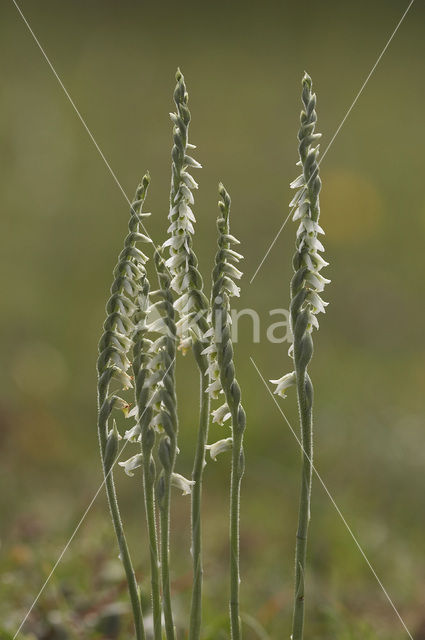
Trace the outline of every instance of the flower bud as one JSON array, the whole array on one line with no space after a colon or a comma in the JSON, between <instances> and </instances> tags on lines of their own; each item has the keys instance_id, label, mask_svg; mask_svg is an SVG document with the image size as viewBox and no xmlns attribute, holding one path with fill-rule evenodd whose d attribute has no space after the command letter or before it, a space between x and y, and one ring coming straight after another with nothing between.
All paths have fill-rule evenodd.
<instances>
[{"instance_id":1,"label":"flower bud","mask_svg":"<svg viewBox=\"0 0 425 640\"><path fill-rule=\"evenodd\" d=\"M105 474L109 474L109 473L115 462L118 452L119 435L116 424L114 420L113 428L110 432L107 438L104 455L104 466Z\"/></svg>"},{"instance_id":2,"label":"flower bud","mask_svg":"<svg viewBox=\"0 0 425 640\"><path fill-rule=\"evenodd\" d=\"M313 341L310 333L306 333L302 339L300 344L300 348L298 356L298 365L301 370L305 370L310 361L313 353Z\"/></svg>"},{"instance_id":3,"label":"flower bud","mask_svg":"<svg viewBox=\"0 0 425 640\"><path fill-rule=\"evenodd\" d=\"M159 459L164 468L165 471L170 472L172 465L172 459L171 442L168 437L163 437L160 442L158 452Z\"/></svg>"}]
</instances>

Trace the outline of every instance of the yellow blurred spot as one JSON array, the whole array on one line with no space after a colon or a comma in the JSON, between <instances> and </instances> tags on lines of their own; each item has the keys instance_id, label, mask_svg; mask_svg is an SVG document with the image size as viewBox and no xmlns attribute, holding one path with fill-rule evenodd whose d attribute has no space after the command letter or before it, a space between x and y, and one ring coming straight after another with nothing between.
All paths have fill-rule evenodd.
<instances>
[{"instance_id":1,"label":"yellow blurred spot","mask_svg":"<svg viewBox=\"0 0 425 640\"><path fill-rule=\"evenodd\" d=\"M31 550L27 545L18 544L13 546L10 550L10 558L15 565L22 566L28 565L32 561L33 555Z\"/></svg>"},{"instance_id":2,"label":"yellow blurred spot","mask_svg":"<svg viewBox=\"0 0 425 640\"><path fill-rule=\"evenodd\" d=\"M323 171L323 189L321 193L321 223L326 233L326 239L337 244L350 243L357 244L374 235L381 226L383 217L383 201L375 185L366 176L343 170Z\"/></svg>"}]
</instances>

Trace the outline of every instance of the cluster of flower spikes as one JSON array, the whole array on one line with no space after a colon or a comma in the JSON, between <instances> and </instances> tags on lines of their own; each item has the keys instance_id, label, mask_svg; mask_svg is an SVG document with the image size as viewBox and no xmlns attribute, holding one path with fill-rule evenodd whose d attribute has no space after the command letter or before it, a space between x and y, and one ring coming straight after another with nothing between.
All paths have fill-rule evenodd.
<instances>
[{"instance_id":1,"label":"cluster of flower spikes","mask_svg":"<svg viewBox=\"0 0 425 640\"><path fill-rule=\"evenodd\" d=\"M216 409L212 411L213 422L223 424L232 417L232 412L228 400L229 395L236 415L243 410L240 404L240 390L235 378L235 374L233 362L233 350L230 337L230 332L232 319L229 310L229 298L234 296L239 297L240 290L235 281L241 278L242 272L234 265L244 257L230 247L240 244L238 240L229 233L230 196L220 182L219 189L220 200L218 204L220 213L217 220L218 240L218 246L213 273L213 280L211 310L211 316L212 327L207 335L214 338L212 343L202 352L208 356L209 364L207 374L209 378L209 385L207 391L212 399L218 399L224 395L224 402ZM208 446L211 458L215 459L218 454L231 448L232 438L226 438Z\"/></svg>"},{"instance_id":2,"label":"cluster of flower spikes","mask_svg":"<svg viewBox=\"0 0 425 640\"><path fill-rule=\"evenodd\" d=\"M115 460L119 437L115 421L112 430L109 425L109 419L113 409L122 409L126 415L130 406L118 393L132 387L132 380L127 371L131 365L128 355L133 345L134 324L133 319L136 308L134 301L140 286L146 277L145 264L149 258L135 246L137 242L151 243L150 239L139 231L143 225L142 218L151 214L141 212L150 180L149 174L146 174L137 189L131 208L128 233L125 239L124 246L114 270L114 279L111 289L111 294L106 307L107 317L104 323L104 331L99 344L99 355L97 363L98 375L99 434L105 473L109 472ZM115 382L118 389L110 393L110 384Z\"/></svg>"},{"instance_id":3,"label":"cluster of flower spikes","mask_svg":"<svg viewBox=\"0 0 425 640\"><path fill-rule=\"evenodd\" d=\"M300 119L301 123L298 135L300 161L296 164L304 170L291 184L291 188L298 189L289 207L295 207L293 221L300 221L296 241L296 249L293 260L294 275L291 282L291 299L290 312L293 341L289 353L294 358L294 345L300 347L302 369L306 368L312 356L313 346L311 334L313 329L320 327L316 315L325 311L326 304L319 295L330 281L322 276L320 270L328 264L320 254L324 248L318 237L324 231L319 225L320 208L319 199L321 184L318 159L320 145L314 146L322 134L315 133L317 115L315 110L316 96L312 91L312 80L306 73L302 82L302 99L304 107ZM296 372L292 372L279 379L270 381L276 385L275 393L284 397L287 389L296 383Z\"/></svg>"},{"instance_id":4,"label":"cluster of flower spikes","mask_svg":"<svg viewBox=\"0 0 425 640\"><path fill-rule=\"evenodd\" d=\"M147 279L143 281L137 301L136 321L136 331L134 337L134 351L133 368L135 379L135 408L127 415L136 417L136 424L125 433L125 438L132 442L142 442L142 451L121 464L128 475L133 475L134 469L139 468L146 459L150 459L156 438L157 433L160 437L158 453L164 472L160 477L159 490L164 480L164 474L169 475L172 484L187 494L191 492L192 482L174 472L174 463L178 451L177 442L178 421L177 416L177 401L175 391L176 328L170 277L159 248L156 248L154 257L159 283L159 290L150 293ZM160 335L153 341L147 338L151 333ZM147 318L156 317L149 325ZM151 297L159 298L151 304Z\"/></svg>"},{"instance_id":5,"label":"cluster of flower spikes","mask_svg":"<svg viewBox=\"0 0 425 640\"><path fill-rule=\"evenodd\" d=\"M209 327L207 321L208 301L203 291L203 280L198 268L198 262L192 247L195 217L191 207L194 203L193 190L197 189L198 185L188 171L190 167L201 168L200 164L189 155L191 149L196 147L188 142L188 133L191 117L188 105L188 94L182 73L178 70L176 76L177 83L174 93L176 112L170 114L173 124L172 173L170 199L169 225L168 232L170 236L163 246L168 247L170 256L165 264L172 275L171 286L178 295L174 305L179 317L177 324L177 333L180 340L179 348L184 352L189 349L193 339L203 341Z\"/></svg>"}]
</instances>

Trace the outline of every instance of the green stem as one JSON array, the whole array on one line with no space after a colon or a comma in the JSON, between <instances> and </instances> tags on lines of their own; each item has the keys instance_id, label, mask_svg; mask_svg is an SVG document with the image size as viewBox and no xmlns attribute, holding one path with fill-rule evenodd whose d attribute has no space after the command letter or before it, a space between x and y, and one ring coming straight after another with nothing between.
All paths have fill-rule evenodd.
<instances>
[{"instance_id":1,"label":"green stem","mask_svg":"<svg viewBox=\"0 0 425 640\"><path fill-rule=\"evenodd\" d=\"M304 618L305 576L308 531L310 516L310 509L312 478L313 439L312 412L312 406L307 397L306 390L307 375L305 369L297 372L297 389L298 403L301 427L302 461L302 474L298 526L296 538L295 567L295 595L293 617L292 640L302 640L303 636Z\"/></svg>"},{"instance_id":2,"label":"green stem","mask_svg":"<svg viewBox=\"0 0 425 640\"><path fill-rule=\"evenodd\" d=\"M201 355L203 348L202 343L196 342L193 347L195 357L200 373L200 413L198 437L196 448L192 478L196 482L192 490L191 513L192 546L193 568L193 583L189 635L189 640L199 640L202 616L202 588L203 574L202 551L201 522L202 480L205 463L205 447L207 443L209 422L210 400L207 390L209 382L207 373L208 363L206 357Z\"/></svg>"},{"instance_id":3,"label":"green stem","mask_svg":"<svg viewBox=\"0 0 425 640\"><path fill-rule=\"evenodd\" d=\"M163 604L166 636L167 640L175 640L175 630L173 618L171 597L170 578L169 553L170 519L170 504L171 482L171 475L167 474L164 478L164 493L160 501L161 549L161 567L163 595Z\"/></svg>"},{"instance_id":4,"label":"green stem","mask_svg":"<svg viewBox=\"0 0 425 640\"><path fill-rule=\"evenodd\" d=\"M233 435L231 479L230 494L230 551L231 555L230 562L230 610L231 636L232 640L240 640L241 636L241 630L239 606L240 578L239 549L240 531L240 489L243 472L243 430L239 429L238 418L238 413L236 409L236 415L232 415L232 429Z\"/></svg>"},{"instance_id":5,"label":"green stem","mask_svg":"<svg viewBox=\"0 0 425 640\"><path fill-rule=\"evenodd\" d=\"M120 557L125 571L131 603L137 640L145 640L145 634L141 604L139 591L124 531L118 504L112 471L112 468L106 473L104 462L104 455L106 444L106 425L98 422L98 432L104 471L105 485L109 507L120 553Z\"/></svg>"},{"instance_id":6,"label":"green stem","mask_svg":"<svg viewBox=\"0 0 425 640\"><path fill-rule=\"evenodd\" d=\"M155 475L153 458L150 455L143 467L144 495L146 518L148 532L150 552L151 576L151 588L154 635L154 640L161 640L162 636L161 623L161 606L160 589L159 566L157 537L154 494L154 479Z\"/></svg>"}]
</instances>

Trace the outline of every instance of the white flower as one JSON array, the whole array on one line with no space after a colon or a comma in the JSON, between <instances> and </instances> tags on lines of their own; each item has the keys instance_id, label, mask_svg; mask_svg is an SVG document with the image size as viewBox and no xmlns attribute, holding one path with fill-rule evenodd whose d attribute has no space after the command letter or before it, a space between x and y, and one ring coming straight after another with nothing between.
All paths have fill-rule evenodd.
<instances>
[{"instance_id":1,"label":"white flower","mask_svg":"<svg viewBox=\"0 0 425 640\"><path fill-rule=\"evenodd\" d=\"M214 358L210 358L209 360L209 364L206 372L205 373L210 379L211 380L216 380L219 378L220 372L217 360Z\"/></svg>"},{"instance_id":2,"label":"white flower","mask_svg":"<svg viewBox=\"0 0 425 640\"><path fill-rule=\"evenodd\" d=\"M125 439L132 442L136 442L140 440L141 432L140 424L137 423L130 429L126 431L124 435Z\"/></svg>"},{"instance_id":3,"label":"white flower","mask_svg":"<svg viewBox=\"0 0 425 640\"><path fill-rule=\"evenodd\" d=\"M305 186L305 181L304 174L300 174L297 178L290 183L290 187L294 189Z\"/></svg>"},{"instance_id":4,"label":"white flower","mask_svg":"<svg viewBox=\"0 0 425 640\"><path fill-rule=\"evenodd\" d=\"M135 475L131 472L138 468L142 466L143 460L142 454L136 454L127 460L123 462L117 463L124 468L126 474L131 477Z\"/></svg>"},{"instance_id":5,"label":"white flower","mask_svg":"<svg viewBox=\"0 0 425 640\"><path fill-rule=\"evenodd\" d=\"M222 424L231 417L231 414L228 407L227 403L226 403L217 408L216 410L212 411L213 423L216 422L214 423Z\"/></svg>"},{"instance_id":6,"label":"white flower","mask_svg":"<svg viewBox=\"0 0 425 640\"><path fill-rule=\"evenodd\" d=\"M185 356L190 349L192 344L192 337L190 336L180 340L179 344L177 348L181 351L183 356Z\"/></svg>"},{"instance_id":7,"label":"white flower","mask_svg":"<svg viewBox=\"0 0 425 640\"><path fill-rule=\"evenodd\" d=\"M215 344L212 344L207 347L201 352L201 355L210 355L213 357L217 355L217 348ZM213 330L209 330L208 332L204 334L204 338L205 338L209 335L213 335L209 332Z\"/></svg>"},{"instance_id":8,"label":"white flower","mask_svg":"<svg viewBox=\"0 0 425 640\"><path fill-rule=\"evenodd\" d=\"M313 313L321 313L319 312L325 313L325 308L329 303L323 301L319 295L313 291L309 291L307 298L308 302L311 304Z\"/></svg>"},{"instance_id":9,"label":"white flower","mask_svg":"<svg viewBox=\"0 0 425 640\"><path fill-rule=\"evenodd\" d=\"M208 386L206 390L207 394L208 393L212 399L216 399L219 397L219 393L222 391L221 384L220 380L213 380Z\"/></svg>"},{"instance_id":10,"label":"white flower","mask_svg":"<svg viewBox=\"0 0 425 640\"><path fill-rule=\"evenodd\" d=\"M123 412L125 416L127 416L129 411L130 407L129 403L122 398L118 396L113 396L111 400L112 407L115 409L121 409Z\"/></svg>"},{"instance_id":11,"label":"white flower","mask_svg":"<svg viewBox=\"0 0 425 640\"><path fill-rule=\"evenodd\" d=\"M279 379L274 380L270 380L271 383L277 385L274 393L284 398L286 397L285 391L296 383L296 375L294 371L283 376Z\"/></svg>"},{"instance_id":12,"label":"white flower","mask_svg":"<svg viewBox=\"0 0 425 640\"><path fill-rule=\"evenodd\" d=\"M192 488L195 484L195 481L189 480L183 476L177 473L172 472L171 477L171 485L181 490L182 490L182 495L188 495L192 493Z\"/></svg>"},{"instance_id":13,"label":"white flower","mask_svg":"<svg viewBox=\"0 0 425 640\"><path fill-rule=\"evenodd\" d=\"M221 453L231 450L233 445L233 441L231 437L224 439L220 440L210 445L206 445L206 449L210 451L210 456L213 461L216 461L216 457Z\"/></svg>"},{"instance_id":14,"label":"white flower","mask_svg":"<svg viewBox=\"0 0 425 640\"><path fill-rule=\"evenodd\" d=\"M135 417L136 421L138 418L138 408L136 404L127 414L126 417L127 418Z\"/></svg>"},{"instance_id":15,"label":"white flower","mask_svg":"<svg viewBox=\"0 0 425 640\"><path fill-rule=\"evenodd\" d=\"M234 283L232 279L226 276L224 276L223 281L223 287L226 292L231 296L238 297L240 296L240 288Z\"/></svg>"},{"instance_id":16,"label":"white flower","mask_svg":"<svg viewBox=\"0 0 425 640\"><path fill-rule=\"evenodd\" d=\"M130 376L124 371L116 365L112 365L111 367L114 371L114 375L115 379L119 382L124 390L127 389L132 388L132 380Z\"/></svg>"},{"instance_id":17,"label":"white flower","mask_svg":"<svg viewBox=\"0 0 425 640\"><path fill-rule=\"evenodd\" d=\"M176 235L169 238L163 243L163 247L167 247L169 246L173 248L175 250L179 250L184 243L186 239L184 235L184 234L180 235Z\"/></svg>"}]
</instances>

